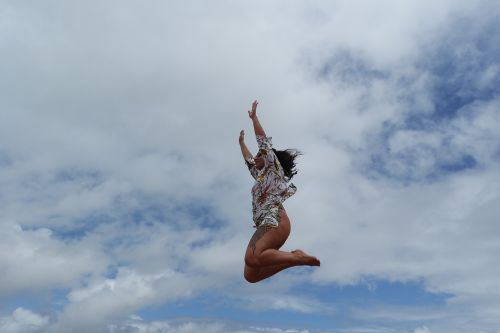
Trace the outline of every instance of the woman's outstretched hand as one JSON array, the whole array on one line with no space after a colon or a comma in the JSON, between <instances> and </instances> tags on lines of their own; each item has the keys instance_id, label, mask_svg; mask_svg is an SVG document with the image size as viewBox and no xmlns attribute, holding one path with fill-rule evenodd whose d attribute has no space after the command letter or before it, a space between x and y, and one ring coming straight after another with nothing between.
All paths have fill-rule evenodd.
<instances>
[{"instance_id":1,"label":"woman's outstretched hand","mask_svg":"<svg viewBox=\"0 0 500 333\"><path fill-rule=\"evenodd\" d=\"M253 119L256 117L256 111L258 103L257 100L255 100L252 105L252 110L248 112L250 118Z\"/></svg>"},{"instance_id":2,"label":"woman's outstretched hand","mask_svg":"<svg viewBox=\"0 0 500 333\"><path fill-rule=\"evenodd\" d=\"M244 143L244 134L245 136L244 130L241 130L240 133L239 138L239 142L240 144Z\"/></svg>"}]
</instances>

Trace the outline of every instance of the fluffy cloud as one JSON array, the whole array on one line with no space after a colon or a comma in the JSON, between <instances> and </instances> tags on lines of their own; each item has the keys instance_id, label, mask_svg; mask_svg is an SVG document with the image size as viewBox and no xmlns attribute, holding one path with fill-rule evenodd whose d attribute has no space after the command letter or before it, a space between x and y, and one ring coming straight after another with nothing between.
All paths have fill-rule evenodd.
<instances>
[{"instance_id":1,"label":"fluffy cloud","mask_svg":"<svg viewBox=\"0 0 500 333\"><path fill-rule=\"evenodd\" d=\"M18 308L9 316L0 318L0 330L5 333L31 333L38 332L48 325L49 321L49 318L44 316L39 315L29 310L22 308Z\"/></svg>"},{"instance_id":2,"label":"fluffy cloud","mask_svg":"<svg viewBox=\"0 0 500 333\"><path fill-rule=\"evenodd\" d=\"M190 286L190 280L177 273L170 271L150 275L142 274L126 269L120 269L115 278L94 281L84 288L73 290L68 296L69 304L53 326L48 331L53 332L64 332L69 326L73 332L102 331L108 322L122 318L124 313L132 313L143 306L156 304L189 295L193 287Z\"/></svg>"},{"instance_id":3,"label":"fluffy cloud","mask_svg":"<svg viewBox=\"0 0 500 333\"><path fill-rule=\"evenodd\" d=\"M287 289L304 282L356 284L367 275L392 281L422 281L426 291L453 295L445 307L457 317L466 312L473 329L498 325L496 243L499 190L498 163L498 94L499 70L495 14L500 8L492 1L422 1L410 4L390 0L375 3L364 1L321 1L292 5L284 0L270 3L194 2L190 4L155 1L144 4L116 1L71 4L52 1L26 4L8 3L0 15L2 52L0 59L2 97L0 119L0 250L0 267L7 273L0 289L0 295L14 295L25 289L69 288L65 306L57 312L51 331L85 330L127 332L192 331L200 327L136 321L125 324L126 318L139 309L211 290L245 308L261 303L269 308L304 312L319 311L327 305L317 300L290 296ZM304 150L295 182L300 191L286 204L294 228L286 248L302 247L321 258L323 266L313 274L298 274L288 281L287 274L259 290L241 284L244 247L252 232L249 191L251 184L236 142L240 128L245 128L251 148L256 149L245 111L254 97L259 99L261 119L277 148L294 147ZM416 331L458 331L436 320ZM205 328L216 332L225 329L215 324Z\"/></svg>"},{"instance_id":4,"label":"fluffy cloud","mask_svg":"<svg viewBox=\"0 0 500 333\"><path fill-rule=\"evenodd\" d=\"M77 287L79 279L87 275L101 274L105 270L106 256L98 250L99 245L88 241L76 241L68 244L54 236L49 229L24 230L19 225L12 223L5 223L0 234L0 265L3 273L2 284L0 288L0 296L12 296L19 292L34 291L47 288Z\"/></svg>"}]
</instances>

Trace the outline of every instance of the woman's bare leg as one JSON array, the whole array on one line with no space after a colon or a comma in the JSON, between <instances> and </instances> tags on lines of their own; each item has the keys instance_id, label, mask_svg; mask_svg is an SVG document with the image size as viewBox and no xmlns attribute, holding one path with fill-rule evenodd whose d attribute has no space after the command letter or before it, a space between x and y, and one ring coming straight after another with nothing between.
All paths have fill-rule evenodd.
<instances>
[{"instance_id":1,"label":"woman's bare leg","mask_svg":"<svg viewBox=\"0 0 500 333\"><path fill-rule=\"evenodd\" d=\"M317 258L310 256L306 254L302 255L299 255L274 249L267 249L262 251L258 257L259 266L262 267L280 265L289 265L293 266L300 265L304 265L319 266L319 261Z\"/></svg>"},{"instance_id":2,"label":"woman's bare leg","mask_svg":"<svg viewBox=\"0 0 500 333\"><path fill-rule=\"evenodd\" d=\"M279 213L280 215L280 222L277 228L266 226L258 227L254 233L248 245L245 257L245 261L248 266L258 267L282 264L293 264L297 263L297 257L288 252L279 251L278 249L282 247L290 233L290 222L286 213L283 207L280 207ZM268 249L273 251L263 254L263 252Z\"/></svg>"},{"instance_id":3,"label":"woman's bare leg","mask_svg":"<svg viewBox=\"0 0 500 333\"><path fill-rule=\"evenodd\" d=\"M316 258L308 255L300 250L289 252L280 251L279 249L285 242L290 232L290 223L285 211L281 208L280 213L280 223L278 228L261 227L257 229L249 243L245 256L245 278L250 282L256 282L273 275L280 271L290 267L301 265L319 266L321 262Z\"/></svg>"},{"instance_id":4,"label":"woman's bare leg","mask_svg":"<svg viewBox=\"0 0 500 333\"><path fill-rule=\"evenodd\" d=\"M244 275L247 281L253 283L258 282L271 276L285 269L296 266L303 265L310 265L305 259L302 263L296 264L283 264L261 267L252 267L245 265ZM306 255L302 250L296 250L291 252L300 255ZM319 259L316 264L319 266Z\"/></svg>"},{"instance_id":5,"label":"woman's bare leg","mask_svg":"<svg viewBox=\"0 0 500 333\"><path fill-rule=\"evenodd\" d=\"M281 264L281 265L268 266L259 268L256 268L245 265L244 276L247 281L253 283L258 282L271 276L285 269L296 266L296 265Z\"/></svg>"}]
</instances>

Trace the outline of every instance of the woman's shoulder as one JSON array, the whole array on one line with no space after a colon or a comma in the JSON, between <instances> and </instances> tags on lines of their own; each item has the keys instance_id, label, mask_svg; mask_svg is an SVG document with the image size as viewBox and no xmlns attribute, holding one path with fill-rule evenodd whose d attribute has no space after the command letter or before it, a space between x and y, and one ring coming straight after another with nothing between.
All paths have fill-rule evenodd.
<instances>
[{"instance_id":1,"label":"woman's shoulder","mask_svg":"<svg viewBox=\"0 0 500 333\"><path fill-rule=\"evenodd\" d=\"M272 137L261 135L256 135L256 139L258 144L259 149L268 151L272 149Z\"/></svg>"}]
</instances>

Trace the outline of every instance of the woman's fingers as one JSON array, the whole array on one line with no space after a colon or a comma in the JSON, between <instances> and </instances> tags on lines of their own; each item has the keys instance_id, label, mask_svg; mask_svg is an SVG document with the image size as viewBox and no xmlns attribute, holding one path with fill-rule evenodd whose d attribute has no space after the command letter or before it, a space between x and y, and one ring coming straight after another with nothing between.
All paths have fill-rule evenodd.
<instances>
[{"instance_id":1,"label":"woman's fingers","mask_svg":"<svg viewBox=\"0 0 500 333\"><path fill-rule=\"evenodd\" d=\"M254 100L253 104L252 102L252 107L251 112L249 109L248 113L250 118L252 118L256 116L256 109L258 104L257 100Z\"/></svg>"},{"instance_id":2,"label":"woman's fingers","mask_svg":"<svg viewBox=\"0 0 500 333\"><path fill-rule=\"evenodd\" d=\"M257 108L258 103L257 100L255 100L252 105L252 112L255 113Z\"/></svg>"}]
</instances>

